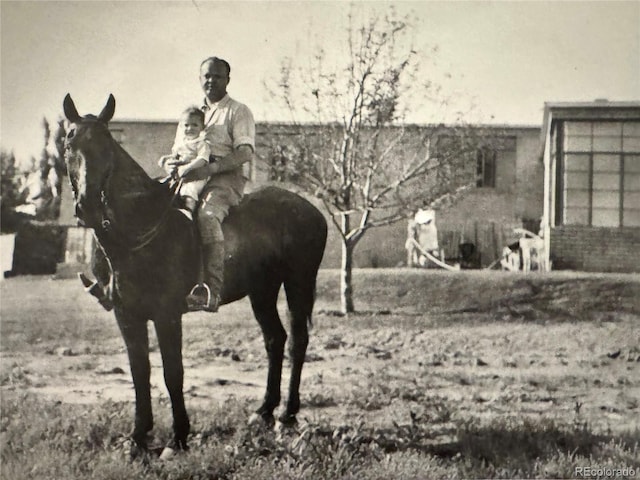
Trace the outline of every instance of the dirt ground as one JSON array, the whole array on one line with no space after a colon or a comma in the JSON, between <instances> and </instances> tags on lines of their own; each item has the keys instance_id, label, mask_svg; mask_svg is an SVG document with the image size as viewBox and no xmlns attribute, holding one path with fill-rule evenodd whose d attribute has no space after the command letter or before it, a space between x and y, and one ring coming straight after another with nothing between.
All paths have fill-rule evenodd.
<instances>
[{"instance_id":1,"label":"dirt ground","mask_svg":"<svg viewBox=\"0 0 640 480\"><path fill-rule=\"evenodd\" d=\"M449 435L450 420L470 418L520 417L559 419L565 422L586 422L597 432L640 431L640 279L636 276L595 276L568 274L540 276L474 272L464 273L370 270L356 273L356 303L359 313L345 317L337 314L337 271L321 272L314 322L301 386L302 404L301 418L326 419L350 423L361 420L383 426L417 417L437 422L440 436ZM104 312L71 280L53 280L43 277L19 277L1 282L0 379L2 396L31 391L63 402L88 404L110 400L132 402L134 397L125 351L112 314ZM232 396L253 400L257 406L265 392L266 360L261 334L252 317L248 300L222 307L218 314L191 313L184 317L185 390L188 407L222 401ZM167 404L160 357L150 325L152 377L152 395ZM285 367L282 399L286 398L288 371ZM281 312L284 319L286 307L283 302Z\"/></svg>"}]
</instances>

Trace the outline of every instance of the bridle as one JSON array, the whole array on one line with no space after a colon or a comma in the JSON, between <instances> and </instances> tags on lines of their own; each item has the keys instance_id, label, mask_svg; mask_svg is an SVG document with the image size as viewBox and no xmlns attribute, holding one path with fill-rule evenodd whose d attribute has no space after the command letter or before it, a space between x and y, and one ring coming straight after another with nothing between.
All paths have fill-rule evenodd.
<instances>
[{"instance_id":1,"label":"bridle","mask_svg":"<svg viewBox=\"0 0 640 480\"><path fill-rule=\"evenodd\" d=\"M178 179L173 175L165 180L171 180L170 189L171 197L159 220L153 224L150 228L134 238L132 242L126 242L116 239L121 238L127 238L123 231L120 235L113 235L114 231L114 225L117 225L113 217L112 210L109 204L108 192L110 191L114 168L113 163L111 163L101 183L99 193L100 215L101 217L99 225L93 229L97 229L104 234L108 234L116 244L130 252L136 252L142 249L151 243L159 234L170 213L173 208L181 186L183 182L183 178ZM65 148L68 154L71 154L71 147L66 143ZM131 193L128 195L136 195L139 193ZM77 195L74 188L74 196ZM77 206L77 198L75 202Z\"/></svg>"}]
</instances>

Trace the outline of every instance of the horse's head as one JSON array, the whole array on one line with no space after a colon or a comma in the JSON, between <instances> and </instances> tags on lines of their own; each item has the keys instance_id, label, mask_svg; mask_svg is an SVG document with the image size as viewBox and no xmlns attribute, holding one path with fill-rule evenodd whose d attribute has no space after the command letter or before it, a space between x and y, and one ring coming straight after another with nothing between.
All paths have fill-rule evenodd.
<instances>
[{"instance_id":1,"label":"horse's head","mask_svg":"<svg viewBox=\"0 0 640 480\"><path fill-rule=\"evenodd\" d=\"M102 111L98 116L92 115L80 116L70 95L68 93L63 101L64 114L70 123L65 140L65 160L74 196L76 215L84 225L96 228L102 220L104 190L114 167L114 141L108 129L108 123L113 116L115 109L115 98L111 95Z\"/></svg>"}]
</instances>

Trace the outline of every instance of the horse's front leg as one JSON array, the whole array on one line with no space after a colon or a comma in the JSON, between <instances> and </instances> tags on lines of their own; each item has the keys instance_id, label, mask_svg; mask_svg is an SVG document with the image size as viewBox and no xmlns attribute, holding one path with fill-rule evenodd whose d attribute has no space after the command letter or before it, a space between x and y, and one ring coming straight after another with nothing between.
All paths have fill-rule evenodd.
<instances>
[{"instance_id":1,"label":"horse's front leg","mask_svg":"<svg viewBox=\"0 0 640 480\"><path fill-rule=\"evenodd\" d=\"M136 401L134 429L131 436L135 444L131 453L133 457L147 453L147 433L153 429L153 420L150 387L150 375L149 346L147 326L147 320L142 317L132 315L121 308L116 308L116 318L127 349L135 391Z\"/></svg>"},{"instance_id":2,"label":"horse's front leg","mask_svg":"<svg viewBox=\"0 0 640 480\"><path fill-rule=\"evenodd\" d=\"M184 375L182 353L182 332L181 313L164 313L154 321L163 364L165 383L172 403L173 423L174 436L165 449L162 456L171 455L174 450L188 450L187 439L190 429L190 424L184 401L183 386Z\"/></svg>"}]
</instances>

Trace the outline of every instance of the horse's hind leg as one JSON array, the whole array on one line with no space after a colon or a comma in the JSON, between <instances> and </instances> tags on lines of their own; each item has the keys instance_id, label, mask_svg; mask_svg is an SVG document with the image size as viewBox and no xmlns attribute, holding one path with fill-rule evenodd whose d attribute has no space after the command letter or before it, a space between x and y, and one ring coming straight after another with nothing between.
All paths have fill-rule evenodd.
<instances>
[{"instance_id":1,"label":"horse's hind leg","mask_svg":"<svg viewBox=\"0 0 640 480\"><path fill-rule=\"evenodd\" d=\"M295 417L299 410L300 406L299 390L302 370L305 359L309 338L308 329L311 319L315 295L315 276L298 279L290 279L284 282L290 314L290 340L289 351L291 362L291 372L289 390L289 395L285 411L279 420L284 424L289 425L296 423Z\"/></svg>"},{"instance_id":2,"label":"horse's hind leg","mask_svg":"<svg viewBox=\"0 0 640 480\"><path fill-rule=\"evenodd\" d=\"M277 311L277 300L280 284L269 283L261 289L256 289L250 296L252 307L263 334L268 360L268 370L267 387L263 403L256 412L266 424L271 425L274 421L273 412L280 402L281 396L281 378L285 344L287 336Z\"/></svg>"}]
</instances>

